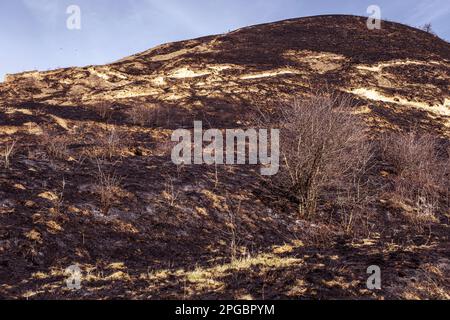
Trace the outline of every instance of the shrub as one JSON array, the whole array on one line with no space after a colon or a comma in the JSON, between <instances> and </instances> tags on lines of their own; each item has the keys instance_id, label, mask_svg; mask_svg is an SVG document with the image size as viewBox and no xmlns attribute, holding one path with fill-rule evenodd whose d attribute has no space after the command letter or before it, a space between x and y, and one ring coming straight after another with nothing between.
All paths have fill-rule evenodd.
<instances>
[{"instance_id":1,"label":"shrub","mask_svg":"<svg viewBox=\"0 0 450 320\"><path fill-rule=\"evenodd\" d=\"M64 135L59 135L53 132L49 129L45 129L40 137L41 143L45 150L47 154L51 159L66 160L68 156L68 144L69 146L68 138Z\"/></svg>"},{"instance_id":2,"label":"shrub","mask_svg":"<svg viewBox=\"0 0 450 320\"><path fill-rule=\"evenodd\" d=\"M318 201L321 196L329 197L331 192L334 199L339 195L351 194L357 197L368 162L371 157L371 148L366 136L363 124L358 117L352 114L353 101L345 96L328 93L319 93L309 98L303 99L298 98L281 109L277 122L281 130L280 143L281 168L279 174L274 179L277 186L298 202L298 210L301 217L312 217L316 212Z\"/></svg>"},{"instance_id":3,"label":"shrub","mask_svg":"<svg viewBox=\"0 0 450 320\"><path fill-rule=\"evenodd\" d=\"M115 155L120 154L122 147L124 143L124 139L121 133L114 127L110 128L106 133L101 135L100 138L100 146L104 155L110 159L112 159Z\"/></svg>"},{"instance_id":4,"label":"shrub","mask_svg":"<svg viewBox=\"0 0 450 320\"><path fill-rule=\"evenodd\" d=\"M150 105L141 105L130 108L127 112L128 117L131 122L135 125L145 126L150 125L156 124L158 121L159 106L155 104Z\"/></svg>"},{"instance_id":5,"label":"shrub","mask_svg":"<svg viewBox=\"0 0 450 320\"><path fill-rule=\"evenodd\" d=\"M383 160L392 167L395 175L392 181L393 198L399 201L413 209L415 213L411 215L411 220L416 224L420 225L426 222L430 222L435 220L436 211L442 203L448 200L450 163L448 155L444 152L440 152L440 144L438 139L430 134L426 133L421 134L413 130L414 131L403 133L392 133L384 135L381 140L381 152Z\"/></svg>"},{"instance_id":6,"label":"shrub","mask_svg":"<svg viewBox=\"0 0 450 320\"><path fill-rule=\"evenodd\" d=\"M111 107L110 103L106 102L101 102L96 104L92 107L95 112L104 120L108 120L112 117L113 111L112 107Z\"/></svg>"},{"instance_id":7,"label":"shrub","mask_svg":"<svg viewBox=\"0 0 450 320\"><path fill-rule=\"evenodd\" d=\"M99 197L100 206L102 214L108 215L114 203L115 196L120 190L120 186L121 182L119 177L115 174L106 173L103 169L99 163L98 164L97 184L95 185L95 189Z\"/></svg>"},{"instance_id":8,"label":"shrub","mask_svg":"<svg viewBox=\"0 0 450 320\"><path fill-rule=\"evenodd\" d=\"M91 135L88 140L80 155L80 159L88 159L95 162L99 160L107 160L111 161L115 159L119 159L123 157L123 152L130 146L130 142L127 131L113 125L109 125L103 130L96 131L95 134Z\"/></svg>"}]
</instances>

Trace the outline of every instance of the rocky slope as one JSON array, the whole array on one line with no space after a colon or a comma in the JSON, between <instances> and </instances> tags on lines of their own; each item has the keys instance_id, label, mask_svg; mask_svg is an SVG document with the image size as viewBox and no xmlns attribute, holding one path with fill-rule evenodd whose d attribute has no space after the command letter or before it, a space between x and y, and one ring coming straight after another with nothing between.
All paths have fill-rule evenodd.
<instances>
[{"instance_id":1,"label":"rocky slope","mask_svg":"<svg viewBox=\"0 0 450 320\"><path fill-rule=\"evenodd\" d=\"M358 111L374 132L418 126L444 138L450 136L450 44L428 33L396 23L384 22L381 30L367 30L365 18L349 16L318 16L248 27L225 34L162 45L108 65L9 75L0 86L0 145L6 148L16 141L10 167L2 166L0 173L0 296L19 298L212 298L406 298L448 297L449 284L445 274L449 269L448 217L434 226L433 233L411 242L402 242L403 229L378 230L369 238L349 240L336 237L321 239L320 225L296 219L291 207L273 196L261 182L252 167L176 167L170 161L170 134L173 129L192 126L193 119L207 121L214 129L241 126L254 116L257 108L267 108L320 88L331 88L353 96L358 103ZM100 171L113 172L118 181L109 215L102 214L97 185L102 178ZM381 265L386 272L386 290L372 292L365 289L366 269L371 264ZM142 126L129 122L126 113L135 106L158 107L154 125ZM77 262L85 275L82 290L72 292L66 288L64 269ZM240 259L230 262L230 242L236 232ZM237 215L238 225L228 218ZM119 142L111 146L115 135Z\"/></svg>"}]
</instances>

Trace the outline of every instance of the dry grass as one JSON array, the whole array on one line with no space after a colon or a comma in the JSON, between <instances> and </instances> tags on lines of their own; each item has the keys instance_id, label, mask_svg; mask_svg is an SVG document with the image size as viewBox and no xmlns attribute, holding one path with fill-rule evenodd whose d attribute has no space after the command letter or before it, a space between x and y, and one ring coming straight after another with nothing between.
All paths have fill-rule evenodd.
<instances>
[{"instance_id":1,"label":"dry grass","mask_svg":"<svg viewBox=\"0 0 450 320\"><path fill-rule=\"evenodd\" d=\"M104 120L110 120L113 114L113 109L110 104L111 103L105 102L100 102L96 104L91 108Z\"/></svg>"},{"instance_id":2,"label":"dry grass","mask_svg":"<svg viewBox=\"0 0 450 320\"><path fill-rule=\"evenodd\" d=\"M98 161L98 172L96 177L97 183L95 186L95 189L99 197L100 208L103 215L108 215L113 205L116 194L120 191L121 179L114 173L106 173Z\"/></svg>"},{"instance_id":3,"label":"dry grass","mask_svg":"<svg viewBox=\"0 0 450 320\"><path fill-rule=\"evenodd\" d=\"M42 135L40 139L41 144L44 148L47 154L50 159L61 160L66 160L69 153L68 149L69 141L66 135L59 135L49 130L44 130Z\"/></svg>"},{"instance_id":4,"label":"dry grass","mask_svg":"<svg viewBox=\"0 0 450 320\"><path fill-rule=\"evenodd\" d=\"M54 195L57 195L53 201L55 213L60 214L61 214L64 202L64 195L66 187L66 182L64 178L63 177L60 188L58 191L60 191Z\"/></svg>"},{"instance_id":5,"label":"dry grass","mask_svg":"<svg viewBox=\"0 0 450 320\"><path fill-rule=\"evenodd\" d=\"M122 147L126 144L126 140L121 132L115 127L111 127L105 134L101 135L99 139L100 146L104 153L104 155L110 159L117 155L120 155Z\"/></svg>"},{"instance_id":6,"label":"dry grass","mask_svg":"<svg viewBox=\"0 0 450 320\"><path fill-rule=\"evenodd\" d=\"M178 201L180 196L181 192L176 190L177 189L175 185L174 180L171 176L167 177L165 182L164 185L163 197L165 200L168 206L172 208L176 207Z\"/></svg>"},{"instance_id":7,"label":"dry grass","mask_svg":"<svg viewBox=\"0 0 450 320\"><path fill-rule=\"evenodd\" d=\"M123 156L123 152L129 145L129 138L126 132L120 129L115 126L108 126L106 130L96 132L94 136L89 139L90 143L83 151L80 155L80 159L89 159L95 162L99 160L108 160L110 161L116 158L120 158Z\"/></svg>"},{"instance_id":8,"label":"dry grass","mask_svg":"<svg viewBox=\"0 0 450 320\"><path fill-rule=\"evenodd\" d=\"M226 207L227 215L227 225L228 231L224 232L229 238L230 256L231 262L235 262L238 257L238 244L239 240L238 227L239 227L238 223L238 219L241 212L241 202L235 203L228 193L226 197L227 201Z\"/></svg>"},{"instance_id":9,"label":"dry grass","mask_svg":"<svg viewBox=\"0 0 450 320\"><path fill-rule=\"evenodd\" d=\"M4 165L5 169L9 169L10 167L11 162L11 158L15 150L16 144L18 142L14 141L12 143L8 143L4 148L1 155L2 155Z\"/></svg>"},{"instance_id":10,"label":"dry grass","mask_svg":"<svg viewBox=\"0 0 450 320\"><path fill-rule=\"evenodd\" d=\"M158 118L159 106L155 104L150 105L139 105L131 108L127 111L127 115L130 121L135 125L145 126L152 125L156 124Z\"/></svg>"}]
</instances>

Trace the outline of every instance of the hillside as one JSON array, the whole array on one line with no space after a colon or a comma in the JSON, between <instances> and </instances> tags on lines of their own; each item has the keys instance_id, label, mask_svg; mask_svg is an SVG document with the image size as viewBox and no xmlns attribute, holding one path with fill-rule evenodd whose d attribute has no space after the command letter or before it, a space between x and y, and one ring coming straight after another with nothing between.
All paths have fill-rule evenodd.
<instances>
[{"instance_id":1,"label":"hillside","mask_svg":"<svg viewBox=\"0 0 450 320\"><path fill-rule=\"evenodd\" d=\"M404 223L399 217L404 207L391 207L382 196L371 202L370 230L367 234L345 235L322 221L312 221L297 217L293 204L275 195L252 166L175 166L170 159L172 130L180 128L192 128L194 120L202 120L213 128L225 129L250 125L260 110L270 110L297 97L306 97L318 88L334 90L354 98L357 108L354 112L363 118L373 139L383 132L408 130L414 127L437 136L447 146L450 135L450 44L431 34L396 23L384 22L381 30L367 30L365 18L349 16L320 16L289 20L244 28L225 34L162 45L107 65L71 68L9 75L0 86L0 147L6 148L15 142L10 166L0 168L0 298L125 298L148 299L175 298L285 299L352 298L449 298L450 244L448 237L450 212L441 211L428 227L419 231ZM85 276L82 290L72 291L66 288L64 270L78 262ZM383 271L383 291L370 291L365 287L369 265L380 265ZM130 121L130 111L137 106L153 109L152 124ZM114 184L107 215L103 209L104 199L98 193L98 183Z\"/></svg>"}]
</instances>

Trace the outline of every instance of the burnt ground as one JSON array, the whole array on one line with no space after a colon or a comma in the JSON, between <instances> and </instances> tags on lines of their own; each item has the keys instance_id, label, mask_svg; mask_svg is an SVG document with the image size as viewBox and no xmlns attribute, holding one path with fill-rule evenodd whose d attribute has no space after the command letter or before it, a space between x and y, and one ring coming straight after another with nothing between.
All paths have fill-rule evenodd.
<instances>
[{"instance_id":1,"label":"burnt ground","mask_svg":"<svg viewBox=\"0 0 450 320\"><path fill-rule=\"evenodd\" d=\"M322 214L314 221L298 217L295 203L276 194L255 166L175 166L170 159L172 129L191 128L194 120L202 120L211 127L223 129L245 126L256 116L259 108L268 108L325 86L353 96L358 106L354 111L363 117L372 133L416 127L449 140L449 44L433 35L395 23L384 22L382 30L369 32L363 18L344 16L324 16L291 20L241 29L227 34L164 45L107 66L72 68L13 76L0 86L0 145L2 149L17 141L8 168L1 161L0 176L0 297L18 299L307 299L449 299L450 282L449 212L440 212L438 219L421 229L406 222L402 209L385 202L384 195L374 199L367 211L363 231L345 235L327 212L328 201L321 203ZM132 107L159 105L153 124L141 126L130 122L126 114ZM78 263L83 273L82 290L67 290L65 268ZM377 264L382 270L383 289L379 291L366 290L367 268ZM99 186L105 176L115 181L107 212L99 192ZM385 185L387 179L381 169L373 173L374 185Z\"/></svg>"}]
</instances>

